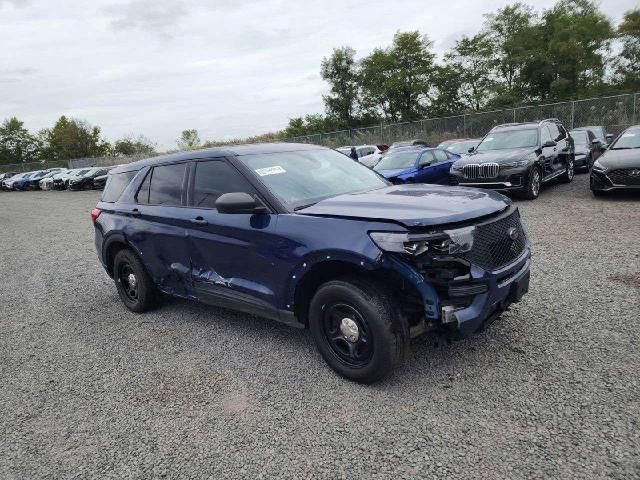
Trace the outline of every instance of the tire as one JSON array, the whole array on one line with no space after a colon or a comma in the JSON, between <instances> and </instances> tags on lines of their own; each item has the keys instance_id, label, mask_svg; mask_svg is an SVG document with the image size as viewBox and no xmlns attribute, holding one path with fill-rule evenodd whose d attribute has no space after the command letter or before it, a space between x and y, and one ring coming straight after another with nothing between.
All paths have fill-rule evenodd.
<instances>
[{"instance_id":1,"label":"tire","mask_svg":"<svg viewBox=\"0 0 640 480\"><path fill-rule=\"evenodd\" d=\"M535 200L539 195L542 183L542 175L541 177L540 169L534 166L530 171L527 180L527 186L524 192L523 197L527 200Z\"/></svg>"},{"instance_id":2,"label":"tire","mask_svg":"<svg viewBox=\"0 0 640 480\"><path fill-rule=\"evenodd\" d=\"M406 322L402 319L397 301L375 282L359 277L352 277L339 280L330 281L320 286L310 302L309 313L309 326L319 352L332 369L345 378L361 383L368 384L378 381L388 376L400 365L404 362L409 342L408 328Z\"/></svg>"},{"instance_id":3,"label":"tire","mask_svg":"<svg viewBox=\"0 0 640 480\"><path fill-rule=\"evenodd\" d=\"M566 168L565 173L559 176L559 181L562 183L571 183L575 175L575 166L574 159L570 158L567 164Z\"/></svg>"},{"instance_id":4,"label":"tire","mask_svg":"<svg viewBox=\"0 0 640 480\"><path fill-rule=\"evenodd\" d=\"M141 313L151 309L157 305L158 293L156 286L144 267L137 255L132 251L128 249L122 249L116 255L114 261L113 276L119 296L126 307L130 310L137 313Z\"/></svg>"}]
</instances>

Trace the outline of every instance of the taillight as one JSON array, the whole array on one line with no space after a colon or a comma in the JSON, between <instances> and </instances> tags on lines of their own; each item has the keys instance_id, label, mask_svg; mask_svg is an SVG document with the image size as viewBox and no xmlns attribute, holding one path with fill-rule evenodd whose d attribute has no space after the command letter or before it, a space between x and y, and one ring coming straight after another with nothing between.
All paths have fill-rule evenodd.
<instances>
[{"instance_id":1,"label":"taillight","mask_svg":"<svg viewBox=\"0 0 640 480\"><path fill-rule=\"evenodd\" d=\"M100 209L96 208L95 208L91 211L91 215L92 223L95 225L97 219L100 215L102 212Z\"/></svg>"}]
</instances>

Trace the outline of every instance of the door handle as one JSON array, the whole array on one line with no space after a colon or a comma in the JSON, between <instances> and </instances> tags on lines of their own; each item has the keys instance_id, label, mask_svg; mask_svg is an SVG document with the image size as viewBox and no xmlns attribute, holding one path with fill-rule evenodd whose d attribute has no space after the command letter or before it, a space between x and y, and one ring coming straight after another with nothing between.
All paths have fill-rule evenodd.
<instances>
[{"instance_id":1,"label":"door handle","mask_svg":"<svg viewBox=\"0 0 640 480\"><path fill-rule=\"evenodd\" d=\"M190 220L191 222L197 225L203 226L208 225L208 223L203 217L199 216L195 218Z\"/></svg>"},{"instance_id":2,"label":"door handle","mask_svg":"<svg viewBox=\"0 0 640 480\"><path fill-rule=\"evenodd\" d=\"M133 208L135 209L132 209L130 213L135 216L137 216L141 215L141 213L137 208Z\"/></svg>"}]
</instances>

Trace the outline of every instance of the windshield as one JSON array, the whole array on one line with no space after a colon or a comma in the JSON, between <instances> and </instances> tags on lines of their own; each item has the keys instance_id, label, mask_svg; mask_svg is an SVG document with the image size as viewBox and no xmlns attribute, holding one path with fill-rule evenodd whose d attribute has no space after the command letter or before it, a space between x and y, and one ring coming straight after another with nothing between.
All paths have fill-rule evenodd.
<instances>
[{"instance_id":1,"label":"windshield","mask_svg":"<svg viewBox=\"0 0 640 480\"><path fill-rule=\"evenodd\" d=\"M292 209L300 208L333 196L376 189L386 187L389 183L367 167L348 159L336 151L320 149L303 151L248 155L237 157L257 174L260 180L268 187L271 192Z\"/></svg>"},{"instance_id":2,"label":"windshield","mask_svg":"<svg viewBox=\"0 0 640 480\"><path fill-rule=\"evenodd\" d=\"M577 144L582 145L586 145L589 143L588 138L587 132L583 131L573 131L575 132L570 132L571 137L574 139L574 143Z\"/></svg>"},{"instance_id":3,"label":"windshield","mask_svg":"<svg viewBox=\"0 0 640 480\"><path fill-rule=\"evenodd\" d=\"M493 132L486 136L477 147L477 151L484 151L533 147L537 146L537 129L525 129L521 130L510 130Z\"/></svg>"},{"instance_id":4,"label":"windshield","mask_svg":"<svg viewBox=\"0 0 640 480\"><path fill-rule=\"evenodd\" d=\"M616 140L613 144L610 149L612 150L631 149L640 148L640 129L631 129L626 131L621 135Z\"/></svg>"},{"instance_id":5,"label":"windshield","mask_svg":"<svg viewBox=\"0 0 640 480\"><path fill-rule=\"evenodd\" d=\"M592 131L594 135L598 138L602 140L604 140L606 135L604 130L603 127L596 126L593 126L589 127L582 127L584 128Z\"/></svg>"},{"instance_id":6,"label":"windshield","mask_svg":"<svg viewBox=\"0 0 640 480\"><path fill-rule=\"evenodd\" d=\"M406 151L404 152L394 152L384 156L374 168L375 170L379 171L413 167L420 153L415 151Z\"/></svg>"},{"instance_id":7,"label":"windshield","mask_svg":"<svg viewBox=\"0 0 640 480\"><path fill-rule=\"evenodd\" d=\"M476 139L471 141L465 141L454 143L446 148L451 152L456 154L460 154L467 153L470 148L474 147L479 143Z\"/></svg>"}]
</instances>

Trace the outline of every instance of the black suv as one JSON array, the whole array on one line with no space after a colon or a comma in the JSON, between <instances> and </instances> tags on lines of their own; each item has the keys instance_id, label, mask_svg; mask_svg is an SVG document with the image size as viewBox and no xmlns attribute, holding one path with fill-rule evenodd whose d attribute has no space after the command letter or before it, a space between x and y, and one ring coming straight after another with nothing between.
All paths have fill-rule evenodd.
<instances>
[{"instance_id":1,"label":"black suv","mask_svg":"<svg viewBox=\"0 0 640 480\"><path fill-rule=\"evenodd\" d=\"M470 155L455 162L451 169L452 182L460 185L488 188L517 193L530 200L537 198L542 184L556 178L565 183L573 181L575 156L573 139L558 119L547 119L536 123L513 123L496 126L482 139L478 146L470 150Z\"/></svg>"}]
</instances>

